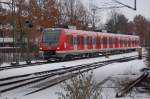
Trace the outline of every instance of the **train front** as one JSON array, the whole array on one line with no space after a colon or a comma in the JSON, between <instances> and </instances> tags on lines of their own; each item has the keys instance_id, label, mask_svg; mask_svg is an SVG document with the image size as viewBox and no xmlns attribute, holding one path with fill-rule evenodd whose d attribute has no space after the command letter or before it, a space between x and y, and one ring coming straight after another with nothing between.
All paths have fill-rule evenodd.
<instances>
[{"instance_id":1,"label":"train front","mask_svg":"<svg viewBox=\"0 0 150 99\"><path fill-rule=\"evenodd\" d=\"M62 33L61 34L61 29L49 28L48 29L44 29L40 34L39 37L39 41L38 39L39 43L39 57L43 59L48 60L52 58L56 58L59 57L57 53L55 52L62 50L62 43L64 42L60 41Z\"/></svg>"}]
</instances>

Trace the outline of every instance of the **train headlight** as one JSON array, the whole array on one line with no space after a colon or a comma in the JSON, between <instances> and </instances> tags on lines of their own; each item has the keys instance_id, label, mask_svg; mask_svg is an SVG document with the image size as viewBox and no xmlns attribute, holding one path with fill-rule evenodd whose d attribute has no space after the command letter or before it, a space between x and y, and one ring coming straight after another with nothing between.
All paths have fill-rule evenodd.
<instances>
[{"instance_id":1,"label":"train headlight","mask_svg":"<svg viewBox=\"0 0 150 99\"><path fill-rule=\"evenodd\" d=\"M39 49L42 50L42 48Z\"/></svg>"},{"instance_id":2,"label":"train headlight","mask_svg":"<svg viewBox=\"0 0 150 99\"><path fill-rule=\"evenodd\" d=\"M57 50L61 49L59 48L58 46Z\"/></svg>"}]
</instances>

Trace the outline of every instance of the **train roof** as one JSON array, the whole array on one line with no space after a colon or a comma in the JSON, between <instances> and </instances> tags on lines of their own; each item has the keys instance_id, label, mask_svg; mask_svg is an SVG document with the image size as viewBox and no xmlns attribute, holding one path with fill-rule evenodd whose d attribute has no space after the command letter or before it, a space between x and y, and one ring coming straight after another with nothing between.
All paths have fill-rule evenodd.
<instances>
[{"instance_id":1,"label":"train roof","mask_svg":"<svg viewBox=\"0 0 150 99\"><path fill-rule=\"evenodd\" d=\"M137 39L139 39L139 36L135 35L131 35L121 34L107 33L99 32L91 31L77 30L70 29L58 28L47 28L44 30L60 30L64 31L68 33L75 33L84 34L82 33L89 35L96 35L97 33L104 36L114 36L121 37L128 38L132 37L133 39L133 37Z\"/></svg>"}]
</instances>

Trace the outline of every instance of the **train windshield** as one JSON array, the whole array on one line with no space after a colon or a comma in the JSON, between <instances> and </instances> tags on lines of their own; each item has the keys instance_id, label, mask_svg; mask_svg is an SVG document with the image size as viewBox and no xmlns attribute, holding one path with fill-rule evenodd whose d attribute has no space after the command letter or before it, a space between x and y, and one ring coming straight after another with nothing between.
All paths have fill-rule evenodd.
<instances>
[{"instance_id":1,"label":"train windshield","mask_svg":"<svg viewBox=\"0 0 150 99\"><path fill-rule=\"evenodd\" d=\"M58 43L59 38L60 30L44 30L43 33L43 38L42 39L43 43L45 43L54 44L55 42L55 44Z\"/></svg>"}]
</instances>

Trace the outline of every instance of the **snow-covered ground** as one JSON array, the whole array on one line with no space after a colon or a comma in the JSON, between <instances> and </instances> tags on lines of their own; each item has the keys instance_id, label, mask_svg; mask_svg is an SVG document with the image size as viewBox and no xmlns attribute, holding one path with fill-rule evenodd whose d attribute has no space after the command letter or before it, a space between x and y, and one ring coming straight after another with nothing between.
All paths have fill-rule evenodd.
<instances>
[{"instance_id":1,"label":"snow-covered ground","mask_svg":"<svg viewBox=\"0 0 150 99\"><path fill-rule=\"evenodd\" d=\"M30 73L39 72L43 71L56 69L61 68L73 66L84 64L86 64L96 62L107 60L115 59L118 58L131 56L138 55L138 53L136 52L131 52L133 53L129 53L116 55L111 56L108 58L103 57L91 58L79 60L69 61L56 63L52 63L43 65L40 65L28 67L13 69L8 70L4 70L0 72L0 78L3 78L13 76L26 74Z\"/></svg>"},{"instance_id":2,"label":"snow-covered ground","mask_svg":"<svg viewBox=\"0 0 150 99\"><path fill-rule=\"evenodd\" d=\"M30 67L21 68L3 71L0 72L0 78L3 78L12 76L17 75L30 73L40 71L50 70L53 69L66 67L78 65L82 64L89 63L106 60L114 59L120 57L125 57L130 56L137 55L137 52L131 52L133 53L128 53L124 54L111 56L108 58L102 57L86 59L71 61L58 63L54 63L43 65L36 66ZM146 67L144 60L146 59L139 60L137 59L138 60L128 61L130 62L116 63L110 64L106 66L94 70L94 79L98 82L100 82L109 77L114 77L120 75L140 74L139 70L144 67ZM57 92L63 91L60 86L60 84L59 84L49 88L48 88L44 90L30 95L24 96L28 91L32 89L18 89L4 93L0 95L0 99L58 99L58 95L54 94ZM115 92L108 89L104 92L104 94L103 99L114 99L115 97ZM124 99L133 99L129 97L125 97L127 98L121 98ZM141 98L136 97L136 99L145 99L140 97ZM147 97L148 97L149 96L144 96ZM145 98L147 99L149 98ZM108 90L110 91L107 91Z\"/></svg>"}]
</instances>

